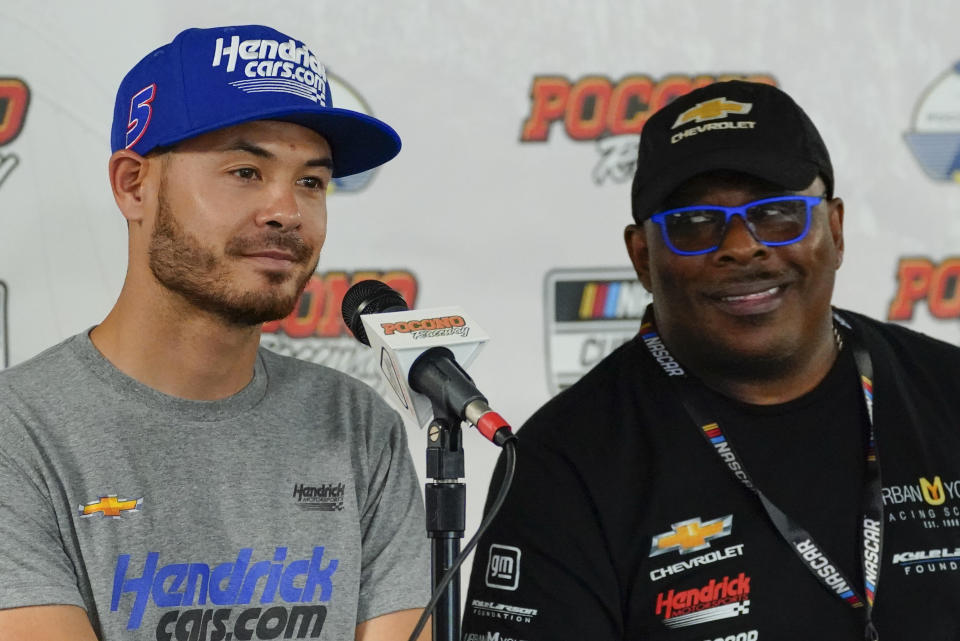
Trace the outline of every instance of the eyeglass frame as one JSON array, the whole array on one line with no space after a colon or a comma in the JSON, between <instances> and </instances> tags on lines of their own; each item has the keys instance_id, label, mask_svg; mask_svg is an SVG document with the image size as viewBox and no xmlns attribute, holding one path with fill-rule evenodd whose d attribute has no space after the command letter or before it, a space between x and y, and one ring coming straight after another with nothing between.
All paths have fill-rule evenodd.
<instances>
[{"instance_id":1,"label":"eyeglass frame","mask_svg":"<svg viewBox=\"0 0 960 641\"><path fill-rule=\"evenodd\" d=\"M730 219L736 215L742 219L745 227L755 240L765 246L773 247L793 244L801 241L808 234L811 224L813 207L825 201L829 200L826 194L819 196L807 196L794 194L761 199L733 207L729 207L717 205L696 205L666 210L654 214L648 218L659 225L664 242L673 253L684 256L692 256L706 254L715 251L721 246L729 228ZM707 249L689 252L681 250L675 247L669 239L665 217L668 215L692 211L722 211L725 215L719 242L714 246ZM806 204L804 229L796 238L785 241L764 241L758 237L751 222L747 219L746 212L748 208L772 202L780 202L786 200L801 200Z\"/></svg>"}]
</instances>

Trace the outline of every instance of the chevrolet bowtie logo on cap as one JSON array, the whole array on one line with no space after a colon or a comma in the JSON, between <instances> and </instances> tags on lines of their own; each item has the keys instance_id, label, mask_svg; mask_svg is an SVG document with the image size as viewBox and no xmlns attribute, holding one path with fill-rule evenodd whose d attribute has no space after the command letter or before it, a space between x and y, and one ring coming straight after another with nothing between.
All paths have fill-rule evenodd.
<instances>
[{"instance_id":1,"label":"chevrolet bowtie logo on cap","mask_svg":"<svg viewBox=\"0 0 960 641\"><path fill-rule=\"evenodd\" d=\"M683 555L710 547L710 540L729 535L732 530L732 515L727 515L702 524L699 517L670 525L672 530L652 537L650 557L656 556L677 550Z\"/></svg>"},{"instance_id":2,"label":"chevrolet bowtie logo on cap","mask_svg":"<svg viewBox=\"0 0 960 641\"><path fill-rule=\"evenodd\" d=\"M120 519L122 513L139 511L141 509L143 498L131 499L118 499L116 494L100 496L97 500L78 506L78 513L81 518L88 518L99 514L105 517L116 519Z\"/></svg>"},{"instance_id":3,"label":"chevrolet bowtie logo on cap","mask_svg":"<svg viewBox=\"0 0 960 641\"><path fill-rule=\"evenodd\" d=\"M739 114L743 115L749 113L752 108L752 103L746 103L728 100L724 96L700 103L680 114L672 127L674 129L690 122L697 123L724 118L731 114Z\"/></svg>"}]
</instances>

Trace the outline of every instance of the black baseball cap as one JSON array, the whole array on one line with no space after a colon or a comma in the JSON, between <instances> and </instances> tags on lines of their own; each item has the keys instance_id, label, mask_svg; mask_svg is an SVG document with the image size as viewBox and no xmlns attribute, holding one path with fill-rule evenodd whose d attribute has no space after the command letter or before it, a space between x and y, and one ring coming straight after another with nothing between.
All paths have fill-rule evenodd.
<instances>
[{"instance_id":1,"label":"black baseball cap","mask_svg":"<svg viewBox=\"0 0 960 641\"><path fill-rule=\"evenodd\" d=\"M710 84L678 98L651 116L642 130L636 171L632 187L632 214L637 223L644 221L657 211L663 201L680 185L698 174L720 170L738 171L769 181L791 191L805 189L819 174L826 184L828 196L832 197L834 184L833 171L828 152L814 124L789 95L769 84L740 81L728 81Z\"/></svg>"}]
</instances>

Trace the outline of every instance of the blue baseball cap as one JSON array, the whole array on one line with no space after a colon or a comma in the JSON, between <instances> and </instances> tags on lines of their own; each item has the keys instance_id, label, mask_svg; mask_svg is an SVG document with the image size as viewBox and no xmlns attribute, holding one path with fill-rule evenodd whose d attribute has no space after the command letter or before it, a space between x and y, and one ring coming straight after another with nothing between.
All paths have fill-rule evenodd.
<instances>
[{"instance_id":1,"label":"blue baseball cap","mask_svg":"<svg viewBox=\"0 0 960 641\"><path fill-rule=\"evenodd\" d=\"M117 93L111 137L111 150L130 149L142 155L158 147L168 146L198 135L237 124L259 120L281 120L305 126L322 135L330 143L334 162L333 177L349 176L384 164L398 153L402 144L398 135L387 123L357 111L334 108L324 66L304 43L263 25L247 25L182 31L171 42L146 55L124 78Z\"/></svg>"}]
</instances>

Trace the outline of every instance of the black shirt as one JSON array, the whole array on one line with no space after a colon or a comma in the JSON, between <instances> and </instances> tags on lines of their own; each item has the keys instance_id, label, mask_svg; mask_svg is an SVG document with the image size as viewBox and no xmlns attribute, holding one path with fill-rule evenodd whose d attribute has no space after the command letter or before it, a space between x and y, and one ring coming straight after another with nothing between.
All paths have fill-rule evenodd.
<instances>
[{"instance_id":1,"label":"black shirt","mask_svg":"<svg viewBox=\"0 0 960 641\"><path fill-rule=\"evenodd\" d=\"M616 351L578 383L549 402L521 429L517 477L503 510L478 547L464 615L464 641L560 639L732 639L863 639L865 611L853 609L819 582L776 531L756 497L734 479L685 412L674 388L637 339ZM960 497L960 349L906 330L843 311L874 358L875 420L883 479L884 543L875 617L881 640L960 639L960 557ZM719 421L757 484L776 504L806 528L862 594L860 526L864 462L864 411L856 371L846 349L822 382L811 393L781 406L753 407L713 394ZM492 483L498 486L502 461Z\"/></svg>"}]
</instances>

